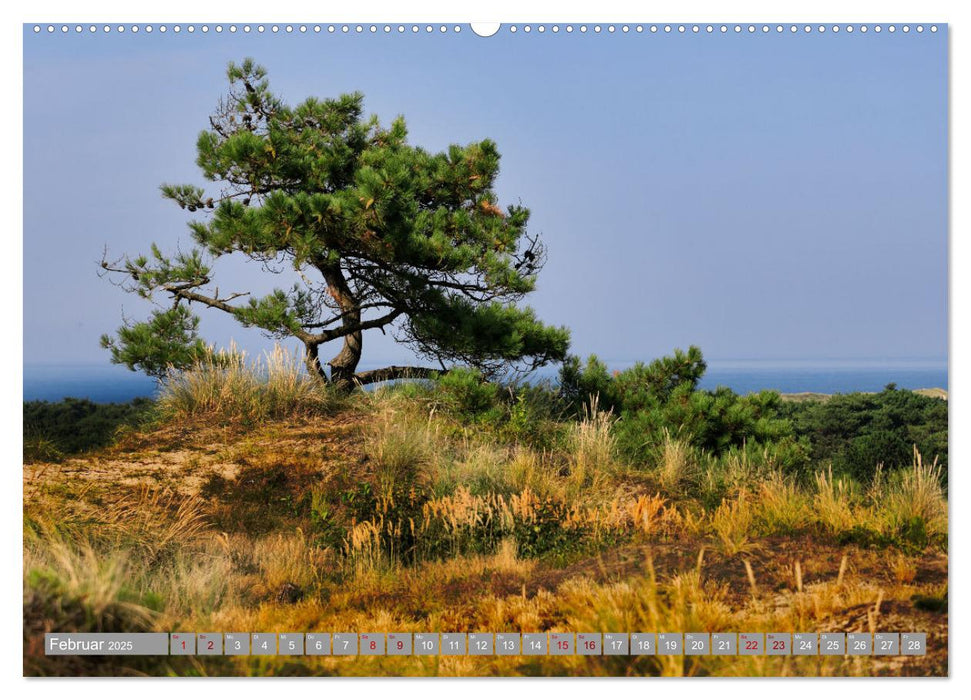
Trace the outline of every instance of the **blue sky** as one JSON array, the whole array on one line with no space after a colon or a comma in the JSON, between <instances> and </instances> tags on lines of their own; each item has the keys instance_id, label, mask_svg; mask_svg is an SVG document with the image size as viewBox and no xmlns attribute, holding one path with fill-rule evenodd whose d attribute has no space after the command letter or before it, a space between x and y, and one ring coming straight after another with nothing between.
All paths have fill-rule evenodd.
<instances>
[{"instance_id":1,"label":"blue sky","mask_svg":"<svg viewBox=\"0 0 971 700\"><path fill-rule=\"evenodd\" d=\"M143 252L155 240L166 250L188 246L187 213L158 196L160 182L203 183L194 164L194 141L223 91L226 62L251 56L268 68L273 89L290 101L360 89L368 110L387 120L404 113L412 142L433 150L490 136L504 154L498 188L503 203L523 201L533 212L530 229L543 235L550 257L530 302L545 320L572 328L574 353L596 353L614 362L648 359L689 344L700 345L709 359L943 359L947 352L947 34L763 34L496 35L313 35L34 34L25 28L24 49L24 363L106 363L97 338L118 326L122 315L143 318L150 307L96 277L103 247L114 254ZM221 346L233 339L254 352L271 343L213 312L203 315L202 333ZM265 291L279 280L254 280L251 267L220 261L220 289ZM365 363L410 359L388 338L372 332L365 340Z\"/></svg>"}]
</instances>

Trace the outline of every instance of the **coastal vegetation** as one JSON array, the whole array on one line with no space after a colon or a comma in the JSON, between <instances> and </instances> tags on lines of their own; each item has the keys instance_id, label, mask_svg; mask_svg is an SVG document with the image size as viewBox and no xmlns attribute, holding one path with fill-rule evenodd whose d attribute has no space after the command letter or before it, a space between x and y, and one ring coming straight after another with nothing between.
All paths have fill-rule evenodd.
<instances>
[{"instance_id":1,"label":"coastal vegetation","mask_svg":"<svg viewBox=\"0 0 971 700\"><path fill-rule=\"evenodd\" d=\"M499 150L489 138L433 153L409 143L402 116L385 126L365 113L359 92L290 105L270 91L265 69L248 60L228 67L229 89L196 141L197 163L209 187L165 184L161 194L188 213L193 246L101 260L101 275L154 306L147 320L129 320L101 340L114 362L159 379L157 397L119 406L75 400L24 403L24 673L30 675L947 675L948 429L946 400L888 386L880 393L792 399L770 390L741 395L728 388L700 389L707 363L696 346L615 372L597 358L570 356L568 329L546 324L525 304L547 256L522 204L498 205ZM923 631L929 634L925 656L850 656L54 657L42 653L44 631L405 632ZM201 338L199 309L301 347L252 359L235 348L218 351ZM361 369L366 330L385 331L422 359L419 365ZM227 255L254 270L243 288L229 290L216 270ZM559 366L556 380L529 380L543 366ZM266 293L266 277L286 282Z\"/></svg>"},{"instance_id":2,"label":"coastal vegetation","mask_svg":"<svg viewBox=\"0 0 971 700\"><path fill-rule=\"evenodd\" d=\"M30 673L527 675L850 675L947 673L947 578L946 403L891 387L877 394L836 396L823 401L788 402L772 391L745 396L696 388L705 363L694 348L615 374L596 361L567 361L560 382L501 384L469 369L347 393L309 378L299 357L279 350L253 362L234 352L167 376L158 398L105 445L25 463L24 560L25 672ZM723 631L931 631L927 657L822 658L714 657L197 658L193 659L47 658L33 646L43 630L458 631L649 631L662 629ZM868 435L887 433L910 444L907 459L876 455L863 470Z\"/></svg>"}]
</instances>

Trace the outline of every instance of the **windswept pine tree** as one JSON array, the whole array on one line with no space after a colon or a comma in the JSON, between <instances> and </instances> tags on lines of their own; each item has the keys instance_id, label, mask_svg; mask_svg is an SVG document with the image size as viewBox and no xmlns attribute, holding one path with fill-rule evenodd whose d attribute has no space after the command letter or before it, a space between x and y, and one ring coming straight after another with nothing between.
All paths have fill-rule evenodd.
<instances>
[{"instance_id":1,"label":"windswept pine tree","mask_svg":"<svg viewBox=\"0 0 971 700\"><path fill-rule=\"evenodd\" d=\"M162 194L196 217L188 224L197 247L168 257L154 244L150 254L102 262L103 270L125 288L161 305L146 322L126 323L115 336L101 339L115 362L159 376L170 366L185 367L205 352L192 304L228 313L246 327L256 327L275 338L297 338L306 348L307 367L315 375L342 388L391 379L421 377L452 365L469 365L490 374L502 369L529 370L565 357L569 331L542 324L531 309L517 305L534 287L546 256L538 237L527 234L528 208L512 205L501 209L493 189L501 158L495 143L488 139L435 154L408 143L404 118L398 117L385 129L375 117L364 117L362 94L346 94L333 99L309 98L292 108L270 91L265 70L248 60L228 68L229 90L197 141L197 163L212 190L190 185L162 185ZM260 274L285 265L298 273L302 283L259 297L244 291L221 295L212 273L211 260L225 255L244 256ZM436 366L393 366L360 372L364 330L385 329ZM340 347L326 363L320 357L330 343Z\"/></svg>"}]
</instances>

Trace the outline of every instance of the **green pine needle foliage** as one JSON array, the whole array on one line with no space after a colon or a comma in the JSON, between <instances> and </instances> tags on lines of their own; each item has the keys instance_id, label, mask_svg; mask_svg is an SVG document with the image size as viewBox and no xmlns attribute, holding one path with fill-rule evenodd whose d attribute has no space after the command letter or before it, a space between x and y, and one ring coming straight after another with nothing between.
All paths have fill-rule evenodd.
<instances>
[{"instance_id":1,"label":"green pine needle foliage","mask_svg":"<svg viewBox=\"0 0 971 700\"><path fill-rule=\"evenodd\" d=\"M471 366L490 375L511 368L527 370L565 358L569 340L567 329L547 326L519 302L534 289L546 252L538 237L527 233L530 210L519 204L500 206L494 187L500 164L499 148L490 138L433 153L410 143L403 116L385 126L364 111L364 96L357 92L290 105L271 92L266 71L249 59L228 69L229 90L197 139L197 164L211 188L188 184L164 184L161 193L191 215L188 223L196 248L168 257L155 245L149 254L101 265L124 288L147 299L163 298L175 308L154 314L148 322L129 324L103 341L115 361L158 376L166 367L191 365L201 347L195 317L185 310L189 303L230 314L244 326L258 328L273 338L296 338L306 346L310 367L326 379L325 365L330 365L332 378L365 383L409 374L423 376L432 368L390 368L383 372L357 373L364 330L390 329L396 338L441 369L445 364ZM257 272L290 270L300 283L262 296L245 291L221 296L210 260L228 255L243 256ZM332 342L337 353L326 363L315 360L320 350Z\"/></svg>"}]
</instances>

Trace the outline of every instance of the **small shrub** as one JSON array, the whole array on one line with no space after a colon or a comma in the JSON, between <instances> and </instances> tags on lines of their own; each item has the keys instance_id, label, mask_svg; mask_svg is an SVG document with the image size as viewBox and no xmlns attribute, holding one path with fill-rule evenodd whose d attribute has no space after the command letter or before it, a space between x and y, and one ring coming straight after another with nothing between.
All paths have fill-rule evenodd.
<instances>
[{"instance_id":1,"label":"small shrub","mask_svg":"<svg viewBox=\"0 0 971 700\"><path fill-rule=\"evenodd\" d=\"M507 414L498 431L499 437L505 442L527 446L532 449L548 450L555 448L563 442L565 432L562 420L562 403L560 398L546 381L535 385L526 385L508 388L513 398L507 409Z\"/></svg>"},{"instance_id":2,"label":"small shrub","mask_svg":"<svg viewBox=\"0 0 971 700\"><path fill-rule=\"evenodd\" d=\"M563 555L580 551L589 543L587 526L580 524L568 527L565 522L566 514L562 505L550 499L536 500L529 505L527 511L516 514L512 531L520 555L524 557L539 557L550 554Z\"/></svg>"},{"instance_id":3,"label":"small shrub","mask_svg":"<svg viewBox=\"0 0 971 700\"><path fill-rule=\"evenodd\" d=\"M839 472L848 474L861 483L865 483L872 479L879 465L895 469L909 461L912 447L899 432L888 430L878 430L851 438L843 451L834 456L834 467Z\"/></svg>"},{"instance_id":4,"label":"small shrub","mask_svg":"<svg viewBox=\"0 0 971 700\"><path fill-rule=\"evenodd\" d=\"M439 376L435 385L435 398L439 405L446 411L466 422L473 422L486 416L495 419L500 411L499 405L500 386L485 379L478 370L463 368L455 368Z\"/></svg>"}]
</instances>

